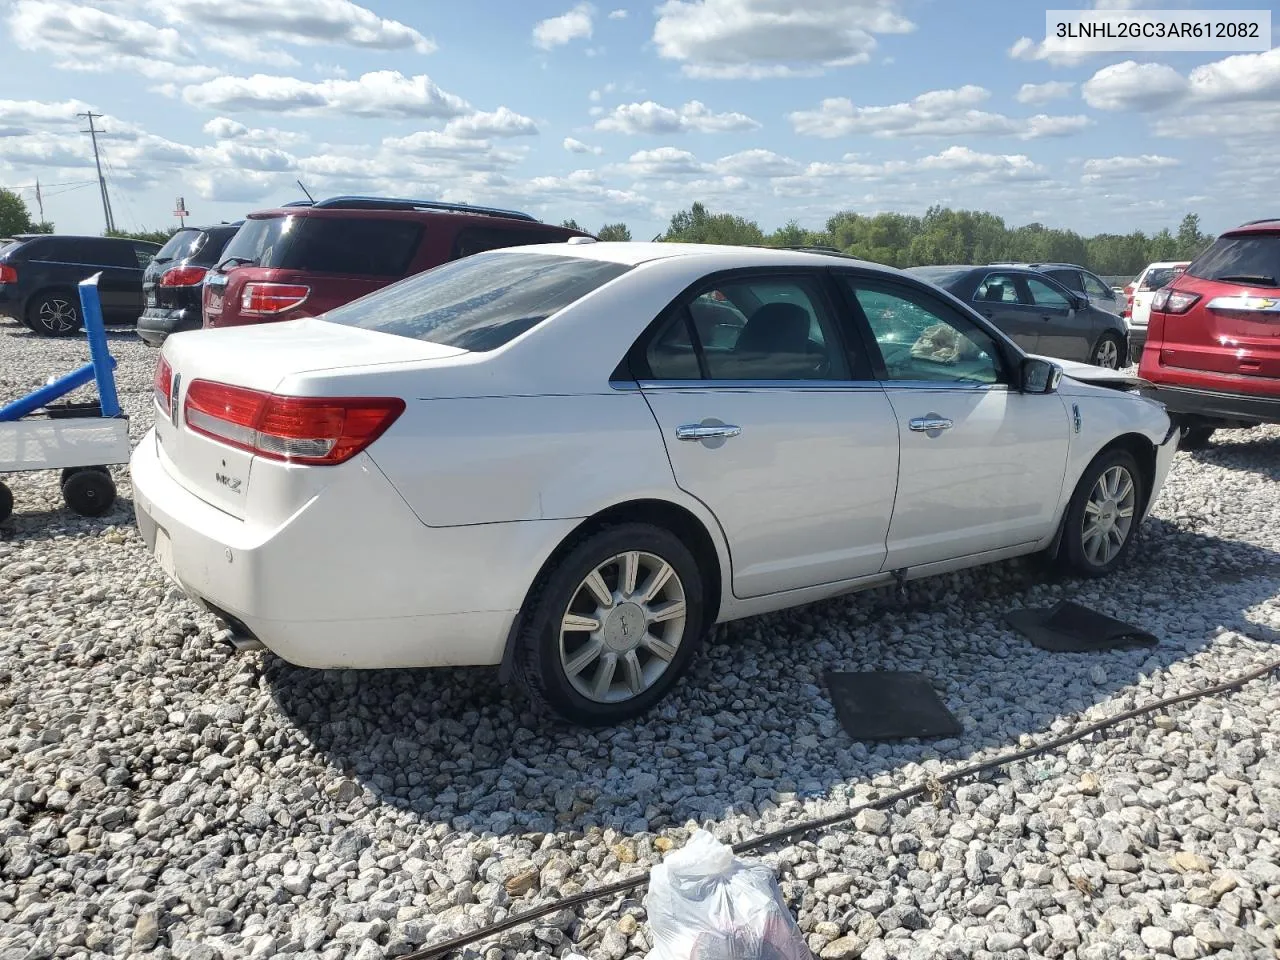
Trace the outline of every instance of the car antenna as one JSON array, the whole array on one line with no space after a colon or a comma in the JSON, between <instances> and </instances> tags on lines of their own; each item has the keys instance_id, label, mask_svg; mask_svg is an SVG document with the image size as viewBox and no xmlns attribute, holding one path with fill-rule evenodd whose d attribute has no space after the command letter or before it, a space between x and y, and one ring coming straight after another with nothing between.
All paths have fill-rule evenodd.
<instances>
[{"instance_id":1,"label":"car antenna","mask_svg":"<svg viewBox=\"0 0 1280 960\"><path fill-rule=\"evenodd\" d=\"M295 181L304 193L313 204L315 203L314 199L300 179L298 179Z\"/></svg>"}]
</instances>

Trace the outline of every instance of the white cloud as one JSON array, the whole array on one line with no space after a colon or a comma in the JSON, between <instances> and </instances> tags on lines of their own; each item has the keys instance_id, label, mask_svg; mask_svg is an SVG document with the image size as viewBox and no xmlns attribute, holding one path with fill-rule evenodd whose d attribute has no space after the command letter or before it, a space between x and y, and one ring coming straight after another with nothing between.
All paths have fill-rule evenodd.
<instances>
[{"instance_id":1,"label":"white cloud","mask_svg":"<svg viewBox=\"0 0 1280 960\"><path fill-rule=\"evenodd\" d=\"M963 146L952 146L938 154L922 158L914 164L915 169L922 171L947 171L982 177L989 180L1030 180L1045 179L1045 168L1035 163L1025 155L1002 155L982 153Z\"/></svg>"},{"instance_id":2,"label":"white cloud","mask_svg":"<svg viewBox=\"0 0 1280 960\"><path fill-rule=\"evenodd\" d=\"M628 18L628 11L625 9L614 9L608 15L608 19L613 20L622 20Z\"/></svg>"},{"instance_id":3,"label":"white cloud","mask_svg":"<svg viewBox=\"0 0 1280 960\"><path fill-rule=\"evenodd\" d=\"M591 3L580 3L564 14L539 21L533 28L533 44L543 50L550 50L569 43L576 39L590 39L593 34L593 18L596 10Z\"/></svg>"},{"instance_id":4,"label":"white cloud","mask_svg":"<svg viewBox=\"0 0 1280 960\"><path fill-rule=\"evenodd\" d=\"M1171 104L1182 98L1187 93L1187 81L1172 66L1156 63L1140 63L1130 60L1103 68L1082 85L1082 96L1090 106L1101 110L1151 109Z\"/></svg>"},{"instance_id":5,"label":"white cloud","mask_svg":"<svg viewBox=\"0 0 1280 960\"><path fill-rule=\"evenodd\" d=\"M13 40L23 49L51 53L54 66L61 69L92 72L131 71L157 80L173 76L175 64L182 64L182 76L199 79L215 76L218 71L195 63L195 53L177 30L65 0L17 0L9 10L8 23Z\"/></svg>"},{"instance_id":6,"label":"white cloud","mask_svg":"<svg viewBox=\"0 0 1280 960\"><path fill-rule=\"evenodd\" d=\"M203 170L192 175L190 181L201 199L212 202L230 202L246 204L256 204L262 201L278 186L280 178L268 173L248 171L207 171Z\"/></svg>"},{"instance_id":7,"label":"white cloud","mask_svg":"<svg viewBox=\"0 0 1280 960\"><path fill-rule=\"evenodd\" d=\"M1022 84L1016 95L1017 102L1038 105L1057 99L1069 96L1075 87L1074 83L1063 81L1050 81L1039 84L1027 83Z\"/></svg>"},{"instance_id":8,"label":"white cloud","mask_svg":"<svg viewBox=\"0 0 1280 960\"><path fill-rule=\"evenodd\" d=\"M445 134L464 138L481 139L488 137L500 137L504 138L538 134L537 124L530 118L519 114L501 105L495 112L479 112L449 120L444 129Z\"/></svg>"},{"instance_id":9,"label":"white cloud","mask_svg":"<svg viewBox=\"0 0 1280 960\"><path fill-rule=\"evenodd\" d=\"M739 132L759 129L761 125L749 116L737 112L715 113L699 101L690 101L677 110L651 101L619 105L596 122L595 129L627 134L670 134L690 131L708 133Z\"/></svg>"},{"instance_id":10,"label":"white cloud","mask_svg":"<svg viewBox=\"0 0 1280 960\"><path fill-rule=\"evenodd\" d=\"M1083 165L1083 174L1081 178L1083 182L1094 182L1102 180L1117 180L1147 178L1156 171L1181 166L1179 159L1158 155L1142 155L1140 156L1119 156L1086 160Z\"/></svg>"},{"instance_id":11,"label":"white cloud","mask_svg":"<svg viewBox=\"0 0 1280 960\"><path fill-rule=\"evenodd\" d=\"M571 137L566 137L563 142L563 148L570 153L599 155L603 153L603 149L597 146L591 146L576 139Z\"/></svg>"},{"instance_id":12,"label":"white cloud","mask_svg":"<svg viewBox=\"0 0 1280 960\"><path fill-rule=\"evenodd\" d=\"M716 161L713 166L719 173L744 177L776 177L794 175L802 171L802 165L794 160L765 149L751 149L723 157Z\"/></svg>"},{"instance_id":13,"label":"white cloud","mask_svg":"<svg viewBox=\"0 0 1280 960\"><path fill-rule=\"evenodd\" d=\"M230 2L226 0L185 0L175 3L165 0L152 0L150 6L168 22L177 25L203 26L231 34L233 43L255 42L265 39L299 45L331 44L378 50L409 50L424 54L434 52L436 44L417 30L398 21L383 18L350 0L253 0L249 2Z\"/></svg>"},{"instance_id":14,"label":"white cloud","mask_svg":"<svg viewBox=\"0 0 1280 960\"><path fill-rule=\"evenodd\" d=\"M759 78L815 74L827 68L866 62L877 46L874 34L903 33L913 30L915 26L897 11L898 0L809 0L801 5L788 0L667 0L658 7L653 39L661 57L680 62L685 75L703 78Z\"/></svg>"},{"instance_id":15,"label":"white cloud","mask_svg":"<svg viewBox=\"0 0 1280 960\"><path fill-rule=\"evenodd\" d=\"M829 139L858 134L887 138L918 136L1012 136L1025 140L1067 135L1079 131L1092 122L1085 116L1056 116L1038 115L1028 118L1011 118L1001 114L974 109L989 97L990 92L980 86L968 85L961 88L929 91L906 102L883 106L857 107L847 98L828 98L815 110L797 111L788 117L797 133Z\"/></svg>"},{"instance_id":16,"label":"white cloud","mask_svg":"<svg viewBox=\"0 0 1280 960\"><path fill-rule=\"evenodd\" d=\"M691 153L674 147L667 146L649 150L644 150L633 153L626 163L619 166L619 169L636 177L670 177L699 174L709 169Z\"/></svg>"},{"instance_id":17,"label":"white cloud","mask_svg":"<svg viewBox=\"0 0 1280 960\"><path fill-rule=\"evenodd\" d=\"M396 71L379 71L365 74L356 80L330 79L312 82L286 76L256 75L249 77L225 76L182 88L183 99L193 106L225 112L261 111L301 115L339 115L390 118L443 118L460 116L470 110L466 100L441 90L426 74L407 77Z\"/></svg>"},{"instance_id":18,"label":"white cloud","mask_svg":"<svg viewBox=\"0 0 1280 960\"><path fill-rule=\"evenodd\" d=\"M1096 56L1095 52L1069 48L1058 37L1048 37L1043 41L1037 41L1026 36L1017 40L1008 51L1009 56L1014 59L1028 61L1045 61L1055 66L1070 66L1082 63L1091 57Z\"/></svg>"},{"instance_id":19,"label":"white cloud","mask_svg":"<svg viewBox=\"0 0 1280 960\"><path fill-rule=\"evenodd\" d=\"M293 145L306 141L307 137L303 134L273 127L267 128L251 128L244 124L226 117L217 117L203 124L202 130L217 140L238 141L263 146L278 146Z\"/></svg>"}]
</instances>

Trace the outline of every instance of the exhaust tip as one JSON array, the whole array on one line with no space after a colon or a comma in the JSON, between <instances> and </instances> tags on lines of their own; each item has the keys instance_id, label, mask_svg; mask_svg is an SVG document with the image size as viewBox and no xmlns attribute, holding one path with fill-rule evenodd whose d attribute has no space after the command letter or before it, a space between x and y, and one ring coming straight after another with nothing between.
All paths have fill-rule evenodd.
<instances>
[{"instance_id":1,"label":"exhaust tip","mask_svg":"<svg viewBox=\"0 0 1280 960\"><path fill-rule=\"evenodd\" d=\"M244 653L267 650L266 646L249 632L243 625L238 622L232 623L220 616L215 616L215 624L217 628L215 639L229 645L238 653Z\"/></svg>"}]
</instances>

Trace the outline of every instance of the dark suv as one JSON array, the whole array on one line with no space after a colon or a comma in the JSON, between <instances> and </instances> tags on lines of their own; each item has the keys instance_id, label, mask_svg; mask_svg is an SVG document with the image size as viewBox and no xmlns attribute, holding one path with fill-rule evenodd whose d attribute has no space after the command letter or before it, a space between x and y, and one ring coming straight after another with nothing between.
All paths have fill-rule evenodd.
<instances>
[{"instance_id":1,"label":"dark suv","mask_svg":"<svg viewBox=\"0 0 1280 960\"><path fill-rule=\"evenodd\" d=\"M585 232L544 224L528 214L492 208L419 200L340 196L313 203L299 202L277 209L251 213L223 252L220 264L206 276L203 298L203 326L218 327L280 321L318 315L406 277L476 252L515 245L564 242Z\"/></svg>"},{"instance_id":2,"label":"dark suv","mask_svg":"<svg viewBox=\"0 0 1280 960\"><path fill-rule=\"evenodd\" d=\"M75 335L82 327L77 284L100 272L99 293L106 323L134 323L142 309L142 281L144 268L161 249L158 244L122 238L42 234L19 236L0 250L0 312L12 315L43 336Z\"/></svg>"},{"instance_id":3,"label":"dark suv","mask_svg":"<svg viewBox=\"0 0 1280 960\"><path fill-rule=\"evenodd\" d=\"M244 222L239 221L212 226L183 228L177 231L159 251L143 273L143 291L145 307L137 322L137 333L142 340L158 347L169 334L202 327L202 297L204 282L208 271L222 261L222 252Z\"/></svg>"}]
</instances>

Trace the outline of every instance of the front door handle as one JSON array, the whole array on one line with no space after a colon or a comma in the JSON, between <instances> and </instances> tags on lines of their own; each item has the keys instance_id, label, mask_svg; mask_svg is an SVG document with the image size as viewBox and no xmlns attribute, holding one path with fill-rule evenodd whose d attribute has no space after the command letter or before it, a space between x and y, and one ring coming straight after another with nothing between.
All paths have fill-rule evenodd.
<instances>
[{"instance_id":1,"label":"front door handle","mask_svg":"<svg viewBox=\"0 0 1280 960\"><path fill-rule=\"evenodd\" d=\"M932 432L950 429L953 425L953 420L936 415L931 414L927 416L914 418L909 423L910 430L917 432Z\"/></svg>"},{"instance_id":2,"label":"front door handle","mask_svg":"<svg viewBox=\"0 0 1280 960\"><path fill-rule=\"evenodd\" d=\"M676 433L677 439L683 441L699 441L709 439L730 438L739 436L742 431L740 426L728 424L686 424L676 427Z\"/></svg>"}]
</instances>

